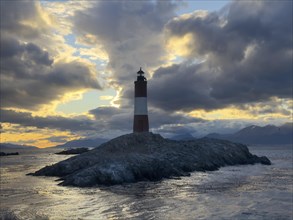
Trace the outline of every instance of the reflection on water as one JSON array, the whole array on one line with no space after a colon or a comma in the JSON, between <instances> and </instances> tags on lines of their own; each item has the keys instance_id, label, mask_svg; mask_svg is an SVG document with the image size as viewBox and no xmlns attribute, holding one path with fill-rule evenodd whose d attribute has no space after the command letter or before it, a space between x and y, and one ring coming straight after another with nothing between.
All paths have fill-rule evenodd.
<instances>
[{"instance_id":1,"label":"reflection on water","mask_svg":"<svg viewBox=\"0 0 293 220\"><path fill-rule=\"evenodd\" d=\"M24 150L19 156L1 157L1 202L0 215L12 219L145 219L292 219L292 148L254 148L250 150L255 154L268 156L273 162L273 166L254 165L225 167L213 172L195 172L189 177L183 177L179 180L175 179L164 180L159 182L145 182L107 187L85 188L79 188L58 186L57 178L47 177L38 177L26 176L25 174L70 157L63 155L55 155L52 150L36 150L32 151Z\"/></svg>"}]
</instances>

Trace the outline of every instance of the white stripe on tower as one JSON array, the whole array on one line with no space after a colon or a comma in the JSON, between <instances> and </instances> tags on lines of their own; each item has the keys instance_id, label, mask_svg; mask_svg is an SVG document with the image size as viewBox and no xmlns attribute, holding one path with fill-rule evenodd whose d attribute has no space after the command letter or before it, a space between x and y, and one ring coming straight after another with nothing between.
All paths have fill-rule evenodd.
<instances>
[{"instance_id":1,"label":"white stripe on tower","mask_svg":"<svg viewBox=\"0 0 293 220\"><path fill-rule=\"evenodd\" d=\"M135 97L135 104L134 111L134 115L148 115L147 104L147 97Z\"/></svg>"}]
</instances>

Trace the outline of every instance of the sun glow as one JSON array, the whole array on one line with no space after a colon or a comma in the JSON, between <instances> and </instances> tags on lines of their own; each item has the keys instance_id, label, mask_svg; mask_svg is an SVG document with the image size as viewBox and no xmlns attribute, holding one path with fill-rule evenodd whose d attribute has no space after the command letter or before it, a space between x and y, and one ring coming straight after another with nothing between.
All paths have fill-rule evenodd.
<instances>
[{"instance_id":1,"label":"sun glow","mask_svg":"<svg viewBox=\"0 0 293 220\"><path fill-rule=\"evenodd\" d=\"M77 135L71 134L71 133L67 131L63 131L48 129L38 129L34 127L28 127L24 128L20 126L16 125L12 125L8 123L2 123L1 142L13 143L29 145L38 146L36 147L42 148L51 147L61 143L58 143L50 141L53 137L60 137L58 136L66 137L66 141L69 141L74 139L78 139L80 137Z\"/></svg>"},{"instance_id":2,"label":"sun glow","mask_svg":"<svg viewBox=\"0 0 293 220\"><path fill-rule=\"evenodd\" d=\"M229 107L227 108L209 111L201 110L195 110L189 113L190 116L195 117L201 118L207 120L230 120L237 119L235 120L241 119L245 119L250 120L255 119L253 120L258 120L262 119L265 120L269 118L274 118L285 119L290 120L291 116L291 114L285 114L280 112L266 113L262 113L256 114L255 112L257 108L260 112L260 108L258 107L252 108L248 110L245 110L233 107Z\"/></svg>"},{"instance_id":3,"label":"sun glow","mask_svg":"<svg viewBox=\"0 0 293 220\"><path fill-rule=\"evenodd\" d=\"M177 37L173 36L167 40L167 42L166 47L169 52L175 56L179 56L186 57L190 55L190 53L191 53L189 44L194 41L194 36L191 34L187 34L182 37Z\"/></svg>"}]
</instances>

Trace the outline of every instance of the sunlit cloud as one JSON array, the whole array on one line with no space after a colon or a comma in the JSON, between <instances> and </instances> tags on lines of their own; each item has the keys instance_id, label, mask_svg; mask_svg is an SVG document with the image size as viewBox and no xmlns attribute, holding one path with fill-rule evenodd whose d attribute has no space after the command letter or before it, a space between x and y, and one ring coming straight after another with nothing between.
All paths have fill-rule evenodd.
<instances>
[{"instance_id":1,"label":"sunlit cloud","mask_svg":"<svg viewBox=\"0 0 293 220\"><path fill-rule=\"evenodd\" d=\"M69 141L73 139L77 139L80 137L77 135L75 135L70 132L51 129L41 129L41 130L37 128L29 126L25 127L18 125L7 123L2 123L3 128L1 132L1 142L5 142L23 144L27 144L37 146L42 148L49 147L56 145L56 143L55 142L50 140L51 138L60 136L62 137L67 141Z\"/></svg>"},{"instance_id":2,"label":"sunlit cloud","mask_svg":"<svg viewBox=\"0 0 293 220\"><path fill-rule=\"evenodd\" d=\"M115 97L111 96L100 96L100 98L99 96L100 100L111 100Z\"/></svg>"}]
</instances>

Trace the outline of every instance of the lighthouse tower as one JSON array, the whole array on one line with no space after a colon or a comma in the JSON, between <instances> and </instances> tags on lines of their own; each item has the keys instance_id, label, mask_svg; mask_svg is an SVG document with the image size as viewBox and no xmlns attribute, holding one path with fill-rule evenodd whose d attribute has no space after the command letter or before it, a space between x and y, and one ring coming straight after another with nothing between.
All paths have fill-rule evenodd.
<instances>
[{"instance_id":1,"label":"lighthouse tower","mask_svg":"<svg viewBox=\"0 0 293 220\"><path fill-rule=\"evenodd\" d=\"M144 73L141 68L140 69L137 73L138 74L137 79L134 83L135 85L135 94L134 111L134 115L133 132L148 132L149 130L148 114L147 107L147 83L146 79L143 75Z\"/></svg>"}]
</instances>

